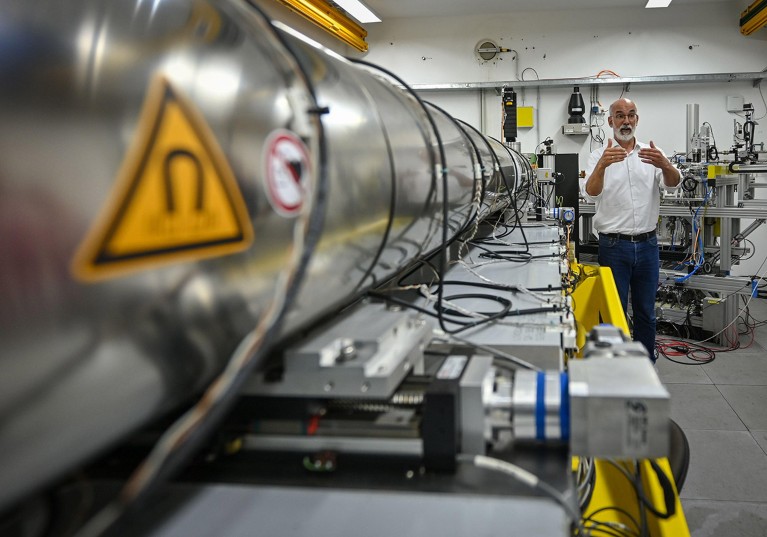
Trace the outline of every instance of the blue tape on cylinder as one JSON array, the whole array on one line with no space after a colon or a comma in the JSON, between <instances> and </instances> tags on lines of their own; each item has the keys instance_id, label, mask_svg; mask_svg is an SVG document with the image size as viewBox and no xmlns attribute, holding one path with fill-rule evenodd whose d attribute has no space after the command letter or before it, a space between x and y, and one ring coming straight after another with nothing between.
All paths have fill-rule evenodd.
<instances>
[{"instance_id":1,"label":"blue tape on cylinder","mask_svg":"<svg viewBox=\"0 0 767 537\"><path fill-rule=\"evenodd\" d=\"M569 440L570 434L570 412L569 389L568 375L564 372L560 374L561 397L560 410L560 417L561 439L565 441Z\"/></svg>"},{"instance_id":2,"label":"blue tape on cylinder","mask_svg":"<svg viewBox=\"0 0 767 537\"><path fill-rule=\"evenodd\" d=\"M537 372L536 407L535 412L536 418L535 420L536 424L536 439L540 441L545 440L545 372Z\"/></svg>"}]
</instances>

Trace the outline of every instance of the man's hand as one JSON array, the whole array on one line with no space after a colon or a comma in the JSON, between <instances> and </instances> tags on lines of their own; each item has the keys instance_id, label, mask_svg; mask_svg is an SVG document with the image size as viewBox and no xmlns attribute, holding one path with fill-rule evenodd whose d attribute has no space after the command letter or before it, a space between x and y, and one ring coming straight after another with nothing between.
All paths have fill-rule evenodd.
<instances>
[{"instance_id":1,"label":"man's hand","mask_svg":"<svg viewBox=\"0 0 767 537\"><path fill-rule=\"evenodd\" d=\"M653 141L650 141L650 148L640 149L638 155L642 162L650 164L660 169L665 170L671 166L670 162L654 144Z\"/></svg>"},{"instance_id":2,"label":"man's hand","mask_svg":"<svg viewBox=\"0 0 767 537\"><path fill-rule=\"evenodd\" d=\"M625 160L628 155L625 149L619 146L612 147L613 139L608 139L607 146L602 155L598 163L601 168L605 169L612 164Z\"/></svg>"},{"instance_id":3,"label":"man's hand","mask_svg":"<svg viewBox=\"0 0 767 537\"><path fill-rule=\"evenodd\" d=\"M642 162L650 164L663 171L664 182L667 187L674 187L678 185L681 179L680 173L654 144L651 140L649 148L640 149L638 154Z\"/></svg>"}]
</instances>

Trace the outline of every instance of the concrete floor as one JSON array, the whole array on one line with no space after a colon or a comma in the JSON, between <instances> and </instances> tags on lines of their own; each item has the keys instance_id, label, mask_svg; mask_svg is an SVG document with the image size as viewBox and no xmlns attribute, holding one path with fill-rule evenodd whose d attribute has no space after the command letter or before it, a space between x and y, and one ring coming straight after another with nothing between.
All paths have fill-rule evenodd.
<instances>
[{"instance_id":1,"label":"concrete floor","mask_svg":"<svg viewBox=\"0 0 767 537\"><path fill-rule=\"evenodd\" d=\"M767 326L756 328L754 341L749 348L717 354L714 361L705 365L679 365L661 357L657 360L660 377L671 394L672 417L684 431L690 445L690 464L688 474L680 495L692 537L767 537L767 350ZM752 316L760 320L767 320L767 301L756 299L749 304ZM746 345L751 338L743 335L740 345Z\"/></svg>"}]
</instances>

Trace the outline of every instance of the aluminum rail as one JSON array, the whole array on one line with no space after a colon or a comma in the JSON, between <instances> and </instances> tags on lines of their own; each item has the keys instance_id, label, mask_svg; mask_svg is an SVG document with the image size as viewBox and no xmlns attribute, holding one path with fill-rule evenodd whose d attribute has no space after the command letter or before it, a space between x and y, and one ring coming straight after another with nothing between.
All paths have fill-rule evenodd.
<instances>
[{"instance_id":1,"label":"aluminum rail","mask_svg":"<svg viewBox=\"0 0 767 537\"><path fill-rule=\"evenodd\" d=\"M761 219L767 217L767 207L750 206L744 203L744 207L706 207L704 217L747 219ZM664 205L660 205L660 216L692 217L689 207ZM584 215L591 215L595 214L595 208L594 204L586 203L579 203L579 212Z\"/></svg>"},{"instance_id":2,"label":"aluminum rail","mask_svg":"<svg viewBox=\"0 0 767 537\"><path fill-rule=\"evenodd\" d=\"M412 88L418 91L454 91L492 89L500 89L504 87L524 88L529 87L534 88L603 85L657 85L694 83L752 81L756 83L766 77L765 72L742 72L740 73L719 73L628 77L598 78L592 77L530 80L517 80L482 82L462 82L434 84L412 84Z\"/></svg>"},{"instance_id":3,"label":"aluminum rail","mask_svg":"<svg viewBox=\"0 0 767 537\"><path fill-rule=\"evenodd\" d=\"M749 278L730 276L724 277L709 275L700 275L696 274L683 281L683 286L685 287L707 291L723 293L730 295L734 294L748 296L752 295L752 282ZM660 269L660 284L669 284L674 282L678 279L687 276L686 272L674 271L666 269Z\"/></svg>"}]
</instances>

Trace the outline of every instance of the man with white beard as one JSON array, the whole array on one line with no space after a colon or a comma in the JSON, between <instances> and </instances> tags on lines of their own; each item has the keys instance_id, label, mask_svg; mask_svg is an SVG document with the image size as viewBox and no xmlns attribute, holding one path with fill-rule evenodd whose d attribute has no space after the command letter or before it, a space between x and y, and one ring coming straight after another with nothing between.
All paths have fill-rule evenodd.
<instances>
[{"instance_id":1,"label":"man with white beard","mask_svg":"<svg viewBox=\"0 0 767 537\"><path fill-rule=\"evenodd\" d=\"M659 216L660 188L675 190L680 184L680 172L651 140L649 145L636 141L635 134L639 119L635 103L626 98L615 101L610 107L609 125L613 130L614 139L609 139L606 146L591 153L585 176L580 182L581 192L586 199L595 203L596 210L593 220L593 227L599 234L599 264L611 268L624 312L628 311L628 300L630 291L633 315L633 338L644 345L655 363L655 337L656 333L655 300L659 277L659 253L656 231Z\"/></svg>"}]
</instances>

